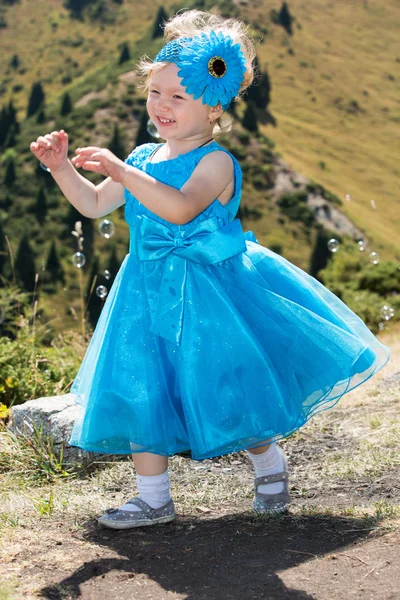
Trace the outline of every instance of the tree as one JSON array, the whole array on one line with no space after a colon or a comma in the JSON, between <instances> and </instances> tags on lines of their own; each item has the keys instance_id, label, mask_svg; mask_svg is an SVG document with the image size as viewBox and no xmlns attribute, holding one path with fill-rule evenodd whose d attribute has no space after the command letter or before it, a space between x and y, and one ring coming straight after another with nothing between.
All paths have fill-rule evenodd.
<instances>
[{"instance_id":1,"label":"tree","mask_svg":"<svg viewBox=\"0 0 400 600\"><path fill-rule=\"evenodd\" d=\"M8 112L6 108L4 107L3 106L0 112L0 145L1 147L4 143L7 137L9 129Z\"/></svg>"},{"instance_id":2,"label":"tree","mask_svg":"<svg viewBox=\"0 0 400 600\"><path fill-rule=\"evenodd\" d=\"M141 145L145 143L152 142L153 140L152 136L148 133L147 128L148 116L146 111L143 111L140 122L139 127L136 138L135 146Z\"/></svg>"},{"instance_id":3,"label":"tree","mask_svg":"<svg viewBox=\"0 0 400 600\"><path fill-rule=\"evenodd\" d=\"M126 153L123 141L122 142L119 126L115 122L114 127L113 135L108 145L108 149L120 159L122 160L126 157Z\"/></svg>"},{"instance_id":4,"label":"tree","mask_svg":"<svg viewBox=\"0 0 400 600\"><path fill-rule=\"evenodd\" d=\"M111 247L109 261L107 269L109 270L111 275L109 280L107 280L107 284L104 284L110 289L115 279L121 264L121 262L118 258L116 244L114 243Z\"/></svg>"},{"instance_id":5,"label":"tree","mask_svg":"<svg viewBox=\"0 0 400 600\"><path fill-rule=\"evenodd\" d=\"M258 59L256 57L255 66L255 78L251 86L248 88L247 93L244 98L246 102L252 102L256 107L264 110L270 102L270 94L271 88L270 79L268 73L260 70Z\"/></svg>"},{"instance_id":6,"label":"tree","mask_svg":"<svg viewBox=\"0 0 400 600\"><path fill-rule=\"evenodd\" d=\"M48 211L46 195L45 194L43 186L41 186L38 192L36 199L36 209L35 213L37 219L40 224L43 224Z\"/></svg>"},{"instance_id":7,"label":"tree","mask_svg":"<svg viewBox=\"0 0 400 600\"><path fill-rule=\"evenodd\" d=\"M42 86L41 82L35 82L32 87L29 99L27 111L27 117L31 116L39 111L39 109L43 107L45 100L45 95Z\"/></svg>"},{"instance_id":8,"label":"tree","mask_svg":"<svg viewBox=\"0 0 400 600\"><path fill-rule=\"evenodd\" d=\"M51 244L46 263L45 268L44 281L47 285L46 286L46 290L51 293L54 293L56 290L55 282L59 281L63 284L65 284L65 275L64 270L60 262L55 241L53 240Z\"/></svg>"},{"instance_id":9,"label":"tree","mask_svg":"<svg viewBox=\"0 0 400 600\"><path fill-rule=\"evenodd\" d=\"M247 105L247 107L243 117L242 123L243 127L244 127L249 131L255 132L258 131L258 128L256 116L253 106L253 105L250 101Z\"/></svg>"},{"instance_id":10,"label":"tree","mask_svg":"<svg viewBox=\"0 0 400 600\"><path fill-rule=\"evenodd\" d=\"M164 32L164 22L168 20L168 16L163 6L160 6L157 13L156 18L153 25L152 35L152 39L155 39L159 37L162 37Z\"/></svg>"},{"instance_id":11,"label":"tree","mask_svg":"<svg viewBox=\"0 0 400 600\"><path fill-rule=\"evenodd\" d=\"M15 261L15 269L18 281L23 289L29 292L34 290L36 270L35 265L34 254L29 242L28 235L26 232L21 239L17 252L17 255Z\"/></svg>"},{"instance_id":12,"label":"tree","mask_svg":"<svg viewBox=\"0 0 400 600\"><path fill-rule=\"evenodd\" d=\"M126 42L124 42L122 46L120 55L119 59L118 64L121 64L130 60L131 56L130 55L129 44Z\"/></svg>"},{"instance_id":13,"label":"tree","mask_svg":"<svg viewBox=\"0 0 400 600\"><path fill-rule=\"evenodd\" d=\"M99 256L96 254L93 259L91 269L88 280L85 298L86 303L88 301L91 289L94 283L93 290L87 307L88 313L88 319L92 327L95 328L103 306L103 300L97 295L96 290L99 285L105 285L105 278L99 275Z\"/></svg>"},{"instance_id":14,"label":"tree","mask_svg":"<svg viewBox=\"0 0 400 600\"><path fill-rule=\"evenodd\" d=\"M42 109L41 108L37 114L36 122L39 124L42 124L46 122L46 118L45 111Z\"/></svg>"},{"instance_id":15,"label":"tree","mask_svg":"<svg viewBox=\"0 0 400 600\"><path fill-rule=\"evenodd\" d=\"M292 26L293 18L291 14L290 13L288 6L286 2L283 2L283 3L280 10L278 14L278 18L279 22L286 30L291 36L292 34Z\"/></svg>"},{"instance_id":16,"label":"tree","mask_svg":"<svg viewBox=\"0 0 400 600\"><path fill-rule=\"evenodd\" d=\"M317 233L314 245L310 259L309 274L318 279L319 280L318 274L320 270L325 268L328 262L331 257L331 253L328 247L328 240L332 237L331 233L327 232L322 226L318 226Z\"/></svg>"},{"instance_id":17,"label":"tree","mask_svg":"<svg viewBox=\"0 0 400 600\"><path fill-rule=\"evenodd\" d=\"M16 135L20 132L20 126L17 120L17 112L11 99L7 107L3 107L0 113L0 146L4 145L7 147L15 145L15 139Z\"/></svg>"},{"instance_id":18,"label":"tree","mask_svg":"<svg viewBox=\"0 0 400 600\"><path fill-rule=\"evenodd\" d=\"M3 272L7 257L8 254L6 244L4 232L2 223L0 220L0 274L3 274Z\"/></svg>"},{"instance_id":19,"label":"tree","mask_svg":"<svg viewBox=\"0 0 400 600\"><path fill-rule=\"evenodd\" d=\"M62 99L61 109L60 113L63 117L64 116L68 114L72 111L73 108L71 98L69 93L65 92Z\"/></svg>"},{"instance_id":20,"label":"tree","mask_svg":"<svg viewBox=\"0 0 400 600\"><path fill-rule=\"evenodd\" d=\"M16 179L15 159L11 156L8 160L6 167L5 177L4 178L4 182L7 187L11 187Z\"/></svg>"},{"instance_id":21,"label":"tree","mask_svg":"<svg viewBox=\"0 0 400 600\"><path fill-rule=\"evenodd\" d=\"M12 68L17 69L20 65L20 60L18 55L16 54L14 54L10 60L10 63L9 63Z\"/></svg>"}]
</instances>

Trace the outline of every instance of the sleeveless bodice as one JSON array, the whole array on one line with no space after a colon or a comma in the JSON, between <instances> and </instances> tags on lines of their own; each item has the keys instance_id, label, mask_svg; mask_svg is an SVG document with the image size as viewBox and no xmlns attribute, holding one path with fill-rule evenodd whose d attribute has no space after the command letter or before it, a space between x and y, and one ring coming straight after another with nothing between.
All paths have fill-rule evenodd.
<instances>
[{"instance_id":1,"label":"sleeveless bodice","mask_svg":"<svg viewBox=\"0 0 400 600\"><path fill-rule=\"evenodd\" d=\"M227 204L223 205L217 198L190 222L184 225L177 225L163 219L147 208L125 188L125 220L129 225L135 226L137 215L144 214L174 230L179 230L183 228L188 231L197 226L199 222L206 220L212 217L216 217L221 225L231 222L236 216L240 202L242 186L242 171L237 159L227 150L214 141L208 145L194 149L171 159L164 160L153 163L149 160L155 149L163 145L162 143L148 143L135 148L131 154L125 159L125 163L135 167L147 173L161 182L180 190L188 180L202 157L211 152L218 150L226 151L232 158L234 165L234 173L235 183L233 196Z\"/></svg>"}]
</instances>

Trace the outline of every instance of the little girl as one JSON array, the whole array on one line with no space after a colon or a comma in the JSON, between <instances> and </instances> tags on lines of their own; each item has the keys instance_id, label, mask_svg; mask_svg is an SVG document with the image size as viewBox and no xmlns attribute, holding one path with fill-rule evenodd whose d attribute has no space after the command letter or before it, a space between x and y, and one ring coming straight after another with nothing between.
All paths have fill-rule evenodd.
<instances>
[{"instance_id":1,"label":"little girl","mask_svg":"<svg viewBox=\"0 0 400 600\"><path fill-rule=\"evenodd\" d=\"M80 410L69 443L92 452L133 455L139 495L118 508L109 509L97 520L106 527L122 529L168 522L175 518L174 503L170 496L168 457L190 449L192 458L199 460L245 449L255 468L254 512L263 513L284 511L289 503L286 457L275 442L293 433L318 411L334 406L341 396L370 378L387 362L390 350L376 339L360 318L320 282L259 243L251 231L244 232L236 216L241 198L242 175L240 165L233 155L214 140L214 133L231 129L225 110L252 83L255 49L242 22L192 10L171 18L165 26L166 44L152 61L144 56L139 67L146 76L147 111L165 143L147 143L135 148L123 163L104 147L77 148L73 161L68 161L68 136L64 130L38 137L30 149L47 167L69 201L86 217L101 218L123 204L130 231L130 248L112 286L71 391L76 394ZM73 168L78 167L104 174L107 178L96 187Z\"/></svg>"}]
</instances>

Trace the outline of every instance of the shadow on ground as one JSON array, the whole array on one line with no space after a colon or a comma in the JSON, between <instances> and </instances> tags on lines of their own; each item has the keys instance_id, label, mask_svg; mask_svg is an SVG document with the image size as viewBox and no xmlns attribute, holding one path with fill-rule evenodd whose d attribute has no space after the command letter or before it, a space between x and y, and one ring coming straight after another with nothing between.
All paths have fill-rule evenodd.
<instances>
[{"instance_id":1,"label":"shadow on ground","mask_svg":"<svg viewBox=\"0 0 400 600\"><path fill-rule=\"evenodd\" d=\"M273 517L250 515L231 515L214 519L181 517L175 522L159 526L117 531L104 528L92 521L87 523L82 538L117 553L120 558L101 558L87 562L68 576L39 591L42 597L54 600L69 598L95 598L99 600L111 597L115 600L165 598L168 592L181 595L187 600L226 599L311 600L315 598L303 591L287 588L279 577L279 573L302 563L358 543L368 536L370 530L365 520L352 518L343 518L317 514L313 516L295 516L289 514Z\"/></svg>"}]
</instances>

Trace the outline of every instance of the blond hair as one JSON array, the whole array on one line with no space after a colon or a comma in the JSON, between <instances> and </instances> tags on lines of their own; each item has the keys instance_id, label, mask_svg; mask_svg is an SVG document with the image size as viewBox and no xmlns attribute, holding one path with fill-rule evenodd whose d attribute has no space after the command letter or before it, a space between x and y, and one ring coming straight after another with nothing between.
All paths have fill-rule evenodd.
<instances>
[{"instance_id":1,"label":"blond hair","mask_svg":"<svg viewBox=\"0 0 400 600\"><path fill-rule=\"evenodd\" d=\"M256 50L253 40L247 32L248 27L243 21L233 18L226 19L218 15L193 9L173 16L165 23L164 32L164 38L166 43L181 37L192 37L203 33L208 33L212 30L223 33L230 36L235 44L239 43L246 60L244 77L237 95L232 101L236 101L251 84L255 76L253 61L256 55ZM147 78L140 84L144 91L148 89L152 72L157 72L169 64L165 62L155 62L144 54L137 66L138 73ZM232 117L225 112L214 122L213 134L224 133L230 131L232 127Z\"/></svg>"}]
</instances>

